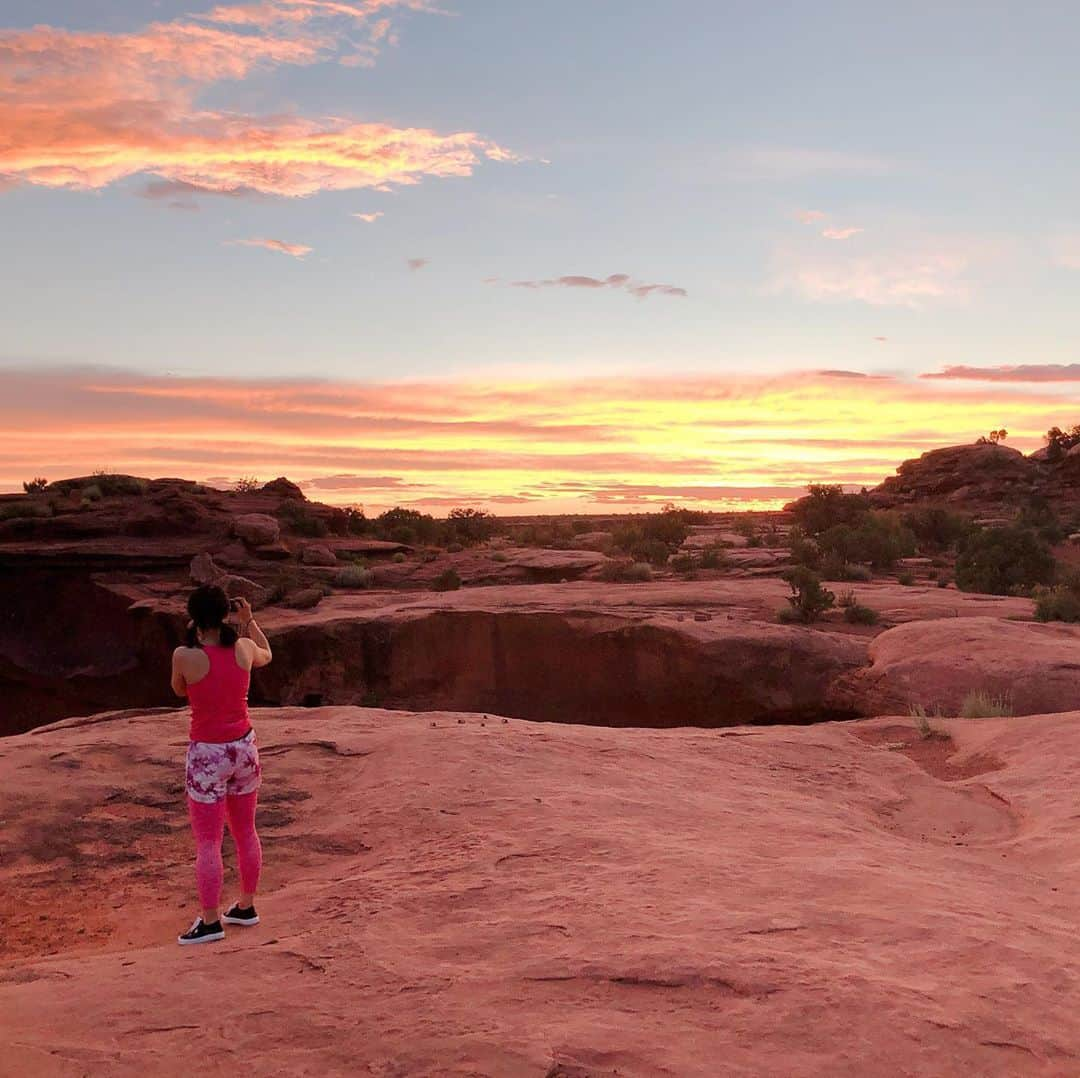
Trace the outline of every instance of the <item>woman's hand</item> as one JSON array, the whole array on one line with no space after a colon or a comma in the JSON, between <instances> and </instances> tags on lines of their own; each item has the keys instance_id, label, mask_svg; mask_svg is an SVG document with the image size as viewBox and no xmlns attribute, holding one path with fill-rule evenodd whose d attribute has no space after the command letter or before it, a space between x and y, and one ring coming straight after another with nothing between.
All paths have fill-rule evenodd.
<instances>
[{"instance_id":1,"label":"woman's hand","mask_svg":"<svg viewBox=\"0 0 1080 1078\"><path fill-rule=\"evenodd\" d=\"M248 624L253 618L253 613L250 604L246 598L239 597L232 600L232 603L236 605L233 613L241 628L246 628Z\"/></svg>"}]
</instances>

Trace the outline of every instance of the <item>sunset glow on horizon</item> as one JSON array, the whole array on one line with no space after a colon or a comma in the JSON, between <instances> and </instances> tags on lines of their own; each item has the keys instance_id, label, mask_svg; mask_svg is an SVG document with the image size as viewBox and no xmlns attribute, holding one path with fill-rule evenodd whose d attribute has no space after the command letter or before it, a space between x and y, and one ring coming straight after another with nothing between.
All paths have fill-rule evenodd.
<instances>
[{"instance_id":1,"label":"sunset glow on horizon","mask_svg":"<svg viewBox=\"0 0 1080 1078\"><path fill-rule=\"evenodd\" d=\"M68 0L0 1L0 216L5 232L4 343L0 356L0 491L102 469L154 477L170 474L228 487L243 477L292 477L316 500L442 512L463 504L506 514L650 509L669 501L702 508L777 508L817 481L873 486L919 453L1007 428L1009 445L1031 452L1050 426L1078 423L1077 290L1080 279L1080 156L1060 135L1075 124L1074 48L1079 20L1066 12L984 11L977 30L987 56L1009 55L1005 74L972 46L972 12L893 10L885 22L856 0L797 10L691 0L621 5L617 21L599 5L432 4L425 0L168 0L80 5Z\"/></svg>"}]
</instances>

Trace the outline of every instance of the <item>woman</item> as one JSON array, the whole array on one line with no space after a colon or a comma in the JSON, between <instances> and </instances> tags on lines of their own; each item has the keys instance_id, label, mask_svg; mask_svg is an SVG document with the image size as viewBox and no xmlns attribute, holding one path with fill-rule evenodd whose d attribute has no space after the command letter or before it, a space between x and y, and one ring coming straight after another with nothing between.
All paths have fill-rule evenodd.
<instances>
[{"instance_id":1,"label":"woman","mask_svg":"<svg viewBox=\"0 0 1080 1078\"><path fill-rule=\"evenodd\" d=\"M190 819L196 842L196 876L202 912L188 931L177 938L181 945L211 942L225 938L223 924L252 926L260 921L253 904L262 862L260 842L255 827L255 813L261 772L253 728L250 723L247 700L252 668L265 666L273 659L269 643L254 621L249 603L243 599L229 600L222 588L204 585L189 595L188 644L173 651L171 686L178 696L186 696L192 709L186 767L186 791ZM219 907L223 880L221 846L226 818L236 846L242 893L222 917ZM233 610L241 633L225 621Z\"/></svg>"}]
</instances>

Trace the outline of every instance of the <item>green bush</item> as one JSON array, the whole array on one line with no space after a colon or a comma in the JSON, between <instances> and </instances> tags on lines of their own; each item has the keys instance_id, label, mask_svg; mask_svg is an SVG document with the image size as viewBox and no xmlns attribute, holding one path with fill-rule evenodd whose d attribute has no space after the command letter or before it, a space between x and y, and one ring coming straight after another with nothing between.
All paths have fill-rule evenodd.
<instances>
[{"instance_id":1,"label":"green bush","mask_svg":"<svg viewBox=\"0 0 1080 1078\"><path fill-rule=\"evenodd\" d=\"M462 581L458 573L454 569L450 568L443 571L435 580L432 585L433 590L441 592L456 590L460 589L462 585Z\"/></svg>"},{"instance_id":2,"label":"green bush","mask_svg":"<svg viewBox=\"0 0 1080 1078\"><path fill-rule=\"evenodd\" d=\"M912 586L916 583L916 579L913 573L909 571L905 571L898 574L897 581L901 586Z\"/></svg>"},{"instance_id":3,"label":"green bush","mask_svg":"<svg viewBox=\"0 0 1080 1078\"><path fill-rule=\"evenodd\" d=\"M808 624L815 621L836 602L834 593L822 587L820 576L805 566L797 566L782 573L784 580L788 583L791 593L788 600L794 619Z\"/></svg>"},{"instance_id":4,"label":"green bush","mask_svg":"<svg viewBox=\"0 0 1080 1078\"><path fill-rule=\"evenodd\" d=\"M674 571L681 574L689 574L694 572L697 567L697 563L691 554L679 554L670 558L669 563L670 568Z\"/></svg>"},{"instance_id":5,"label":"green bush","mask_svg":"<svg viewBox=\"0 0 1080 1078\"><path fill-rule=\"evenodd\" d=\"M668 506L658 514L635 515L631 522L616 528L613 533L613 545L624 551L637 561L646 561L656 565L663 565L670 556L681 548L689 533L689 523L708 518L707 513Z\"/></svg>"},{"instance_id":6,"label":"green bush","mask_svg":"<svg viewBox=\"0 0 1080 1078\"><path fill-rule=\"evenodd\" d=\"M572 530L575 535L579 535L587 533L593 530L593 526L591 522L587 520L577 519L571 523Z\"/></svg>"},{"instance_id":7,"label":"green bush","mask_svg":"<svg viewBox=\"0 0 1080 1078\"><path fill-rule=\"evenodd\" d=\"M652 579L652 568L647 563L637 562L627 559L610 560L602 565L599 574L600 579L614 583L627 583L648 581Z\"/></svg>"},{"instance_id":8,"label":"green bush","mask_svg":"<svg viewBox=\"0 0 1080 1078\"><path fill-rule=\"evenodd\" d=\"M322 538L328 534L329 528L325 520L311 511L307 505L295 499L287 499L281 503L277 516L290 528L299 535L311 538Z\"/></svg>"},{"instance_id":9,"label":"green bush","mask_svg":"<svg viewBox=\"0 0 1080 1078\"><path fill-rule=\"evenodd\" d=\"M855 526L870 509L870 502L865 490L859 494L845 493L841 485L809 484L808 495L795 502L791 508L796 524L808 534L814 537L839 525Z\"/></svg>"},{"instance_id":10,"label":"green bush","mask_svg":"<svg viewBox=\"0 0 1080 1078\"><path fill-rule=\"evenodd\" d=\"M1040 587L1035 588L1035 618L1041 622L1058 621L1074 623L1080 621L1080 593L1065 585L1058 585L1050 588Z\"/></svg>"},{"instance_id":11,"label":"green bush","mask_svg":"<svg viewBox=\"0 0 1080 1078\"><path fill-rule=\"evenodd\" d=\"M22 485L24 493L29 494L42 493L48 485L48 481L43 477L37 477L30 481L24 481Z\"/></svg>"},{"instance_id":12,"label":"green bush","mask_svg":"<svg viewBox=\"0 0 1080 1078\"><path fill-rule=\"evenodd\" d=\"M507 554L499 549L490 553L490 559L496 562L503 563L507 562L508 558Z\"/></svg>"},{"instance_id":13,"label":"green bush","mask_svg":"<svg viewBox=\"0 0 1080 1078\"><path fill-rule=\"evenodd\" d=\"M1010 526L997 528L981 529L971 534L963 543L956 565L956 584L961 591L1003 595L1029 593L1035 585L1051 585L1055 572L1055 563L1045 543L1031 530Z\"/></svg>"},{"instance_id":14,"label":"green bush","mask_svg":"<svg viewBox=\"0 0 1080 1078\"><path fill-rule=\"evenodd\" d=\"M486 540L495 534L498 522L495 516L482 510L470 508L455 508L448 514L447 523L449 533L455 536L458 542L465 544L472 544Z\"/></svg>"},{"instance_id":15,"label":"green bush","mask_svg":"<svg viewBox=\"0 0 1080 1078\"><path fill-rule=\"evenodd\" d=\"M406 562L406 556L404 552L398 551L393 554L392 559L393 562L399 564Z\"/></svg>"},{"instance_id":16,"label":"green bush","mask_svg":"<svg viewBox=\"0 0 1080 1078\"><path fill-rule=\"evenodd\" d=\"M816 543L809 539L802 527L795 526L790 529L788 540L792 561L799 565L805 566L811 569L815 569L819 566L821 559L821 553Z\"/></svg>"},{"instance_id":17,"label":"green bush","mask_svg":"<svg viewBox=\"0 0 1080 1078\"><path fill-rule=\"evenodd\" d=\"M847 606L844 611L844 618L846 622L851 624L872 625L876 624L879 619L878 613L871 608L856 602Z\"/></svg>"},{"instance_id":18,"label":"green bush","mask_svg":"<svg viewBox=\"0 0 1080 1078\"><path fill-rule=\"evenodd\" d=\"M341 568L336 574L335 581L338 587L353 589L370 588L374 583L374 572L359 565L349 565Z\"/></svg>"},{"instance_id":19,"label":"green bush","mask_svg":"<svg viewBox=\"0 0 1080 1078\"><path fill-rule=\"evenodd\" d=\"M1012 705L1007 695L999 695L993 694L986 690L973 690L964 697L960 710L960 716L964 718L977 718L1010 717L1014 714Z\"/></svg>"},{"instance_id":20,"label":"green bush","mask_svg":"<svg viewBox=\"0 0 1080 1078\"><path fill-rule=\"evenodd\" d=\"M730 559L725 549L718 544L711 544L702 550L699 563L702 569L722 569L730 566Z\"/></svg>"},{"instance_id":21,"label":"green bush","mask_svg":"<svg viewBox=\"0 0 1080 1078\"><path fill-rule=\"evenodd\" d=\"M844 524L834 526L818 536L817 545L826 557L832 555L849 563L858 562L871 564L876 570L890 569L899 559L915 554L916 543L914 534L900 522L894 514L886 512L872 512L864 515L856 526Z\"/></svg>"},{"instance_id":22,"label":"green bush","mask_svg":"<svg viewBox=\"0 0 1080 1078\"><path fill-rule=\"evenodd\" d=\"M872 578L872 574L868 567L845 561L834 552L822 560L820 571L823 579L831 581L852 582L869 582Z\"/></svg>"},{"instance_id":23,"label":"green bush","mask_svg":"<svg viewBox=\"0 0 1080 1078\"><path fill-rule=\"evenodd\" d=\"M919 549L925 553L945 551L957 546L972 529L971 518L937 507L928 507L905 512L902 517L902 523L915 537Z\"/></svg>"}]
</instances>

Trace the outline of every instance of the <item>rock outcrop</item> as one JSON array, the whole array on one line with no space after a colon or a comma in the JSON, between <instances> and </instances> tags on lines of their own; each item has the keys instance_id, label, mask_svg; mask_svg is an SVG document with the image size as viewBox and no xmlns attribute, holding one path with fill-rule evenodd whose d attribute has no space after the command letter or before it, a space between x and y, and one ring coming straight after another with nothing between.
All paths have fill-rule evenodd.
<instances>
[{"instance_id":1,"label":"rock outcrop","mask_svg":"<svg viewBox=\"0 0 1080 1078\"><path fill-rule=\"evenodd\" d=\"M259 815L265 859L258 928L228 928L225 942L182 952L174 940L196 914L190 842L182 795L186 718L177 712L105 716L7 740L0 761L0 889L5 897L0 945L0 1068L9 1074L212 1075L235 1073L240 1049L245 1074L519 1075L714 1078L719 1074L811 1078L899 1075L1060 1076L1076 1073L1080 1037L1075 991L1080 954L1076 901L1080 880L1075 788L1063 778L1080 758L1080 715L938 724L953 740L919 741L908 718L792 729L625 731L506 722L493 715L325 709L258 713L256 719L265 768ZM244 1000L219 1021L206 1019L207 1000Z\"/></svg>"},{"instance_id":2,"label":"rock outcrop","mask_svg":"<svg viewBox=\"0 0 1080 1078\"><path fill-rule=\"evenodd\" d=\"M272 545L278 542L280 534L280 523L274 518L265 514L248 514L235 518L232 525L233 534L251 547L263 547Z\"/></svg>"},{"instance_id":3,"label":"rock outcrop","mask_svg":"<svg viewBox=\"0 0 1080 1078\"><path fill-rule=\"evenodd\" d=\"M873 640L868 647L869 665L840 677L829 695L833 705L863 714L904 713L914 705L956 716L969 693L981 693L1007 703L1016 715L1040 714L1071 709L1080 702L1080 627L1062 624L1025 623L987 617L971 617L910 623L887 630Z\"/></svg>"}]
</instances>

